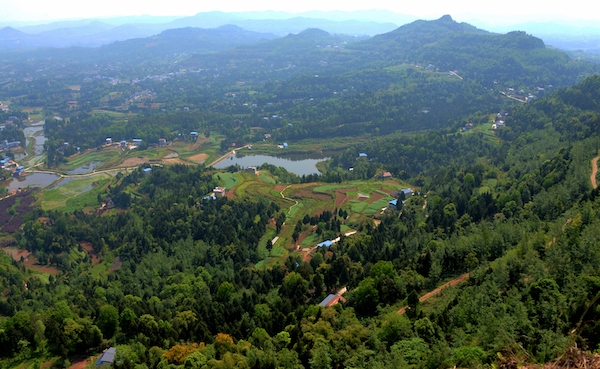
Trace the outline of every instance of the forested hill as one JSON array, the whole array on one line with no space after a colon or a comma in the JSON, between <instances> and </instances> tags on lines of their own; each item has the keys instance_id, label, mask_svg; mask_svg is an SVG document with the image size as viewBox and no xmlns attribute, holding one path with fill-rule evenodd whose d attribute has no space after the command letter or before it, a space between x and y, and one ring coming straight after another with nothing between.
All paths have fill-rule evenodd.
<instances>
[{"instance_id":1,"label":"forested hill","mask_svg":"<svg viewBox=\"0 0 600 369\"><path fill-rule=\"evenodd\" d=\"M312 30L278 39L262 42L257 45L248 45L210 55L193 55L185 64L191 67L212 67L234 59L237 67L244 65L237 73L247 78L259 70L264 70L266 65L274 66L277 72L270 76L278 79L305 74L335 75L403 64L418 65L442 72L455 71L461 76L478 82L489 88L498 85L519 88L554 85L556 88L571 85L600 70L597 65L571 60L564 52L546 47L542 40L520 31L515 31L504 34L490 33L465 23L457 23L448 15L432 21L419 20L390 32L364 40ZM252 71L244 74L246 68Z\"/></svg>"},{"instance_id":2,"label":"forested hill","mask_svg":"<svg viewBox=\"0 0 600 369\"><path fill-rule=\"evenodd\" d=\"M566 86L575 83L584 75L596 70L592 65L573 61L564 52L546 48L542 40L520 31L515 31L504 34L497 34L478 29L468 24L455 21L447 14L438 20L430 21L419 20L392 31L349 46L347 48L378 53L383 60L414 63L431 64L441 70L457 70L463 77L474 78L490 85L495 81L505 84L521 85L536 84L542 86L550 84Z\"/></svg>"},{"instance_id":3,"label":"forested hill","mask_svg":"<svg viewBox=\"0 0 600 369\"><path fill-rule=\"evenodd\" d=\"M246 44L255 43L264 39L273 39L277 37L273 34L248 31L237 26L231 25L226 25L217 28L209 29L190 27L166 30L155 36L117 42L98 48L98 53L102 58L111 57L124 57L128 58L139 57L151 57L162 56L175 53L185 53L190 54L220 51L234 48Z\"/></svg>"}]
</instances>

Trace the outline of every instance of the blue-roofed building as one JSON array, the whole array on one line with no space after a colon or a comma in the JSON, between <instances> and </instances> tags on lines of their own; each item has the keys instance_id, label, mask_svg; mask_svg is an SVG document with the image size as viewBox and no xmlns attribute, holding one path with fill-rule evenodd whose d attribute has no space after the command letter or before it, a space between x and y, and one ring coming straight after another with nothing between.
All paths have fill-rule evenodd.
<instances>
[{"instance_id":1,"label":"blue-roofed building","mask_svg":"<svg viewBox=\"0 0 600 369\"><path fill-rule=\"evenodd\" d=\"M143 168L143 173L146 175L152 172L152 168L145 168L144 170Z\"/></svg>"},{"instance_id":2,"label":"blue-roofed building","mask_svg":"<svg viewBox=\"0 0 600 369\"><path fill-rule=\"evenodd\" d=\"M328 241L324 241L318 244L317 243L317 247L329 247L333 245L333 242L330 240L326 240Z\"/></svg>"},{"instance_id":3,"label":"blue-roofed building","mask_svg":"<svg viewBox=\"0 0 600 369\"><path fill-rule=\"evenodd\" d=\"M127 142L125 140L121 140L123 141L120 141L120 146L121 148L125 148L127 146Z\"/></svg>"},{"instance_id":4,"label":"blue-roofed building","mask_svg":"<svg viewBox=\"0 0 600 369\"><path fill-rule=\"evenodd\" d=\"M288 148L288 143L286 142L284 142L283 145L284 148Z\"/></svg>"},{"instance_id":5,"label":"blue-roofed building","mask_svg":"<svg viewBox=\"0 0 600 369\"><path fill-rule=\"evenodd\" d=\"M116 353L116 348L114 347L110 347L109 349L105 350L98 360L95 362L96 367L102 367L107 366L107 367L111 366L114 361Z\"/></svg>"},{"instance_id":6,"label":"blue-roofed building","mask_svg":"<svg viewBox=\"0 0 600 369\"><path fill-rule=\"evenodd\" d=\"M210 200L216 200L216 196L212 195L208 195L208 196L203 197L203 200L209 201Z\"/></svg>"},{"instance_id":7,"label":"blue-roofed building","mask_svg":"<svg viewBox=\"0 0 600 369\"><path fill-rule=\"evenodd\" d=\"M365 153L359 153L359 157L366 157L369 156Z\"/></svg>"},{"instance_id":8,"label":"blue-roofed building","mask_svg":"<svg viewBox=\"0 0 600 369\"><path fill-rule=\"evenodd\" d=\"M398 202L399 200L397 199L395 199L389 202L389 208L393 210L397 210L398 208Z\"/></svg>"}]
</instances>

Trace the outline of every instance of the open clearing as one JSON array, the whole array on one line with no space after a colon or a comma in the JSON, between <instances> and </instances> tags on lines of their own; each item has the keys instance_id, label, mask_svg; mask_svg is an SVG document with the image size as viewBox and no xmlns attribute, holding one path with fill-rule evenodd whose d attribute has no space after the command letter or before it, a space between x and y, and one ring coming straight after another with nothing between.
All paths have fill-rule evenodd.
<instances>
[{"instance_id":1,"label":"open clearing","mask_svg":"<svg viewBox=\"0 0 600 369\"><path fill-rule=\"evenodd\" d=\"M80 242L80 244L84 250L86 250L90 257L91 257L92 263L92 264L96 264L100 262L100 259L96 252L93 248L91 243L89 242Z\"/></svg>"},{"instance_id":2,"label":"open clearing","mask_svg":"<svg viewBox=\"0 0 600 369\"><path fill-rule=\"evenodd\" d=\"M188 157L187 159L194 162L201 164L202 163L208 159L209 155L205 153L201 153Z\"/></svg>"},{"instance_id":3,"label":"open clearing","mask_svg":"<svg viewBox=\"0 0 600 369\"><path fill-rule=\"evenodd\" d=\"M123 161L124 162L119 165L119 167L129 167L141 165L149 162L149 158L147 157L139 157L135 158L128 158Z\"/></svg>"},{"instance_id":4,"label":"open clearing","mask_svg":"<svg viewBox=\"0 0 600 369\"><path fill-rule=\"evenodd\" d=\"M21 250L14 247L6 247L2 250L12 257L16 261L21 261L23 258L23 265L30 269L41 273L45 273L53 275L57 275L60 271L56 268L47 266L39 265L34 255L30 252L26 250Z\"/></svg>"}]
</instances>

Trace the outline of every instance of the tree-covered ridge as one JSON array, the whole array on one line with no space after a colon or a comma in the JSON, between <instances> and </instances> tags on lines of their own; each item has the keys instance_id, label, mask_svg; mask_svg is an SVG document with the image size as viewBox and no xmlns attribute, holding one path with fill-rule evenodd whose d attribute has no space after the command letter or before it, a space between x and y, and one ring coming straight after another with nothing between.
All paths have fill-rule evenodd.
<instances>
[{"instance_id":1,"label":"tree-covered ridge","mask_svg":"<svg viewBox=\"0 0 600 369\"><path fill-rule=\"evenodd\" d=\"M502 34L496 34L477 29L465 23L456 23L449 15L433 21L416 21L391 32L349 46L349 48L379 53L386 60L396 60L401 62L422 63L424 68L429 64L442 70L457 70L461 76L477 80L485 86L491 87L496 82L504 86L566 86L574 83L583 76L588 75L594 70L591 65L571 60L566 54L559 51L546 48L542 40L518 31Z\"/></svg>"}]
</instances>

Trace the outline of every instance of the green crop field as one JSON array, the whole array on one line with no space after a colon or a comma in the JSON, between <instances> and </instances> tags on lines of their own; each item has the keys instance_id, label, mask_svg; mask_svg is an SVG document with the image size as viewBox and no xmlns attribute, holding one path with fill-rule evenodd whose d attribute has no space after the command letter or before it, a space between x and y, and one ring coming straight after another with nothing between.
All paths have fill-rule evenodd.
<instances>
[{"instance_id":1,"label":"green crop field","mask_svg":"<svg viewBox=\"0 0 600 369\"><path fill-rule=\"evenodd\" d=\"M110 181L111 177L105 173L92 176L81 179L73 180L59 187L47 190L42 193L41 203L43 210L53 210L60 209L66 211L85 207L98 205L97 195L102 187Z\"/></svg>"}]
</instances>

